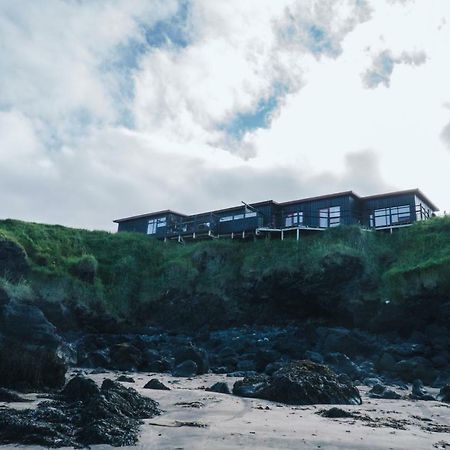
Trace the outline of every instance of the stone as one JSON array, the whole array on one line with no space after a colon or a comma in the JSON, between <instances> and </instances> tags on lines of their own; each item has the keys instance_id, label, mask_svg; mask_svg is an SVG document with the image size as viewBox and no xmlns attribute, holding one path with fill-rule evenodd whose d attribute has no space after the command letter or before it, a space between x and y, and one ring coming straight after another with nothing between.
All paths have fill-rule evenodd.
<instances>
[{"instance_id":1,"label":"stone","mask_svg":"<svg viewBox=\"0 0 450 450\"><path fill-rule=\"evenodd\" d=\"M358 390L351 384L339 382L337 375L328 367L306 360L288 363L271 376L261 375L245 378L236 382L233 387L233 394L245 397L258 398L298 405L315 404L361 404L361 398Z\"/></svg>"},{"instance_id":2,"label":"stone","mask_svg":"<svg viewBox=\"0 0 450 450\"><path fill-rule=\"evenodd\" d=\"M430 401L436 400L435 397L428 393L424 386L422 381L420 380L415 380L413 383L412 388L412 392L410 396L410 398L417 400Z\"/></svg>"},{"instance_id":3,"label":"stone","mask_svg":"<svg viewBox=\"0 0 450 450\"><path fill-rule=\"evenodd\" d=\"M439 393L437 397L439 401L447 403L450 403L450 384L447 384L441 388Z\"/></svg>"},{"instance_id":4,"label":"stone","mask_svg":"<svg viewBox=\"0 0 450 450\"><path fill-rule=\"evenodd\" d=\"M173 376L178 377L191 377L196 376L198 372L198 368L196 363L192 360L188 360L183 362L175 367L172 373Z\"/></svg>"},{"instance_id":5,"label":"stone","mask_svg":"<svg viewBox=\"0 0 450 450\"><path fill-rule=\"evenodd\" d=\"M130 446L136 445L139 435L139 427L142 423L142 419L150 418L160 413L157 403L150 399L139 394L133 389L125 387L111 380L106 379L99 390L88 397L84 388L91 389L92 385L84 380L79 380L69 383L61 393L60 400L52 401L42 401L36 408L22 410L4 409L0 415L0 444L29 445L39 445L46 448L61 447L74 447L79 448L94 445ZM72 401L78 396L81 401Z\"/></svg>"},{"instance_id":6,"label":"stone","mask_svg":"<svg viewBox=\"0 0 450 450\"><path fill-rule=\"evenodd\" d=\"M149 381L142 387L145 389L164 390L172 390L167 386L162 383L162 382L155 378L154 378Z\"/></svg>"},{"instance_id":7,"label":"stone","mask_svg":"<svg viewBox=\"0 0 450 450\"><path fill-rule=\"evenodd\" d=\"M23 247L18 243L10 239L0 236L0 277L6 277L11 280L18 280L28 273L29 267L27 255Z\"/></svg>"},{"instance_id":8,"label":"stone","mask_svg":"<svg viewBox=\"0 0 450 450\"><path fill-rule=\"evenodd\" d=\"M111 364L112 368L119 370L129 371L133 371L137 370L143 362L143 356L141 350L129 343L125 342L113 345L110 349L110 356Z\"/></svg>"},{"instance_id":9,"label":"stone","mask_svg":"<svg viewBox=\"0 0 450 450\"><path fill-rule=\"evenodd\" d=\"M206 391L214 392L219 393L226 394L230 394L231 392L227 383L223 382L217 382L213 384L213 385L206 389Z\"/></svg>"},{"instance_id":10,"label":"stone","mask_svg":"<svg viewBox=\"0 0 450 450\"><path fill-rule=\"evenodd\" d=\"M131 383L135 383L135 381L132 377L125 375L120 375L116 380L116 381L121 382Z\"/></svg>"},{"instance_id":11,"label":"stone","mask_svg":"<svg viewBox=\"0 0 450 450\"><path fill-rule=\"evenodd\" d=\"M0 402L12 403L13 402L27 402L30 400L25 399L16 393L4 388L0 388Z\"/></svg>"},{"instance_id":12,"label":"stone","mask_svg":"<svg viewBox=\"0 0 450 450\"><path fill-rule=\"evenodd\" d=\"M209 368L209 360L206 351L203 350L192 345L184 346L177 349L174 352L175 363L178 364L188 360L195 362L197 369L197 375L203 374L208 372Z\"/></svg>"},{"instance_id":13,"label":"stone","mask_svg":"<svg viewBox=\"0 0 450 450\"><path fill-rule=\"evenodd\" d=\"M368 395L370 398L385 399L400 399L401 395L392 390L388 389L384 385L380 384L375 384L372 388L372 389L368 391Z\"/></svg>"},{"instance_id":14,"label":"stone","mask_svg":"<svg viewBox=\"0 0 450 450\"><path fill-rule=\"evenodd\" d=\"M89 401L91 398L99 395L99 389L96 383L92 379L79 375L77 375L68 382L61 392L61 396L67 401L71 402L76 401Z\"/></svg>"}]
</instances>

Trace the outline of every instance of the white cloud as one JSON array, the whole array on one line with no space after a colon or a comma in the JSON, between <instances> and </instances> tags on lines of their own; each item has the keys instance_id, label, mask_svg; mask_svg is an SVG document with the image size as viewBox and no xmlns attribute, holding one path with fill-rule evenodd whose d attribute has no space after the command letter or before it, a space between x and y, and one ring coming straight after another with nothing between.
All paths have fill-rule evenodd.
<instances>
[{"instance_id":1,"label":"white cloud","mask_svg":"<svg viewBox=\"0 0 450 450\"><path fill-rule=\"evenodd\" d=\"M231 205L240 201L279 200L351 189L366 195L390 188L422 187L445 210L449 139L448 114L441 105L449 99L448 26L440 26L450 14L449 1L439 0L431 10L424 2L411 2L408 8L392 6L389 1L333 0L231 0L217 3L209 0L141 0L119 1L22 0L0 2L0 215L42 221L110 229L112 218L168 207L193 212ZM365 89L360 74L365 72L370 86L390 85L390 89ZM373 57L388 49L384 56L393 64L387 69ZM423 52L404 52L404 49L423 49ZM423 64L419 71L409 67Z\"/></svg>"},{"instance_id":2,"label":"white cloud","mask_svg":"<svg viewBox=\"0 0 450 450\"><path fill-rule=\"evenodd\" d=\"M390 50L384 50L375 56L371 67L362 75L363 83L365 87L373 89L382 84L386 87L390 86L391 78L395 65L403 64L413 66L418 66L424 64L427 58L426 54L422 51L408 52L404 51L398 56L394 56Z\"/></svg>"}]
</instances>

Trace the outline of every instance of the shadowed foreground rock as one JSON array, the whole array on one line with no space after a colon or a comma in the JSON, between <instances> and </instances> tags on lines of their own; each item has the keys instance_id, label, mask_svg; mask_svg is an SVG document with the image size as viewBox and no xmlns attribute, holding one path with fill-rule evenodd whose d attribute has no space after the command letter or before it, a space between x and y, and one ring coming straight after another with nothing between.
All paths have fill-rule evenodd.
<instances>
[{"instance_id":1,"label":"shadowed foreground rock","mask_svg":"<svg viewBox=\"0 0 450 450\"><path fill-rule=\"evenodd\" d=\"M42 402L37 408L19 411L9 409L3 410L0 416L0 444L41 445L47 447L59 447L68 446L81 447L98 444L107 444L115 446L133 445L137 442L139 427L142 419L149 418L159 414L158 404L152 400L142 396L133 389L125 387L111 380L105 380L100 389L96 388L91 380L80 377L76 377L70 381L61 393L59 400Z\"/></svg>"},{"instance_id":2,"label":"shadowed foreground rock","mask_svg":"<svg viewBox=\"0 0 450 450\"><path fill-rule=\"evenodd\" d=\"M235 383L233 387L233 393L239 396L264 399L297 405L318 404L362 404L361 398L358 390L349 383L340 382L334 372L326 366L312 362L308 360L303 360L285 365L271 376L259 375L252 377L247 377Z\"/></svg>"}]
</instances>

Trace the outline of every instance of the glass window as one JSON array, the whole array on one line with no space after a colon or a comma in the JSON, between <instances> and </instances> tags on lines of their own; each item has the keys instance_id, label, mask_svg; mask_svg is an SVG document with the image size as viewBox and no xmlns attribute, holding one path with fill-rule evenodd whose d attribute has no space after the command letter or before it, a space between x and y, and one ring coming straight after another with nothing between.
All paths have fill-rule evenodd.
<instances>
[{"instance_id":1,"label":"glass window","mask_svg":"<svg viewBox=\"0 0 450 450\"><path fill-rule=\"evenodd\" d=\"M341 206L335 206L333 207L320 209L319 214L319 226L322 228L331 227L335 227L340 225L341 211Z\"/></svg>"},{"instance_id":2,"label":"glass window","mask_svg":"<svg viewBox=\"0 0 450 450\"><path fill-rule=\"evenodd\" d=\"M245 214L245 216L246 218L255 217L257 216L257 213L254 211L247 211Z\"/></svg>"},{"instance_id":3,"label":"glass window","mask_svg":"<svg viewBox=\"0 0 450 450\"><path fill-rule=\"evenodd\" d=\"M403 205L387 208L381 208L374 211L374 223L375 227L385 227L396 224L401 223L407 222L411 220L411 209L410 205ZM373 222L371 222L371 226L373 226Z\"/></svg>"},{"instance_id":4,"label":"glass window","mask_svg":"<svg viewBox=\"0 0 450 450\"><path fill-rule=\"evenodd\" d=\"M233 219L236 220L242 219L244 218L244 214L236 214L238 215L234 215Z\"/></svg>"},{"instance_id":5,"label":"glass window","mask_svg":"<svg viewBox=\"0 0 450 450\"><path fill-rule=\"evenodd\" d=\"M233 216L224 216L226 217L222 217L218 220L221 222L226 222L231 221L233 220Z\"/></svg>"},{"instance_id":6,"label":"glass window","mask_svg":"<svg viewBox=\"0 0 450 450\"><path fill-rule=\"evenodd\" d=\"M157 225L157 221L156 219L152 219L148 221L147 234L150 235L155 234L156 232Z\"/></svg>"},{"instance_id":7,"label":"glass window","mask_svg":"<svg viewBox=\"0 0 450 450\"><path fill-rule=\"evenodd\" d=\"M157 227L165 227L166 225L166 217L161 218L157 219Z\"/></svg>"},{"instance_id":8,"label":"glass window","mask_svg":"<svg viewBox=\"0 0 450 450\"><path fill-rule=\"evenodd\" d=\"M297 226L302 224L303 222L303 212L299 211L301 212L295 212L290 214L286 216L285 221L285 226L288 227Z\"/></svg>"}]
</instances>

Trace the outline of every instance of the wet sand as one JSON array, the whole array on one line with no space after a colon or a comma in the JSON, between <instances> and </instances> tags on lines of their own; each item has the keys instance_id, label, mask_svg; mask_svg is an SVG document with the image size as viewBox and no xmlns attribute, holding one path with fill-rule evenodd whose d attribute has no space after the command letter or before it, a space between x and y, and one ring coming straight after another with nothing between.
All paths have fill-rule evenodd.
<instances>
[{"instance_id":1,"label":"wet sand","mask_svg":"<svg viewBox=\"0 0 450 450\"><path fill-rule=\"evenodd\" d=\"M241 398L231 395L208 392L203 389L218 381L226 381L231 388L236 378L210 374L189 379L175 378L166 374L131 374L136 383L122 383L159 402L163 415L144 421L138 446L122 448L167 450L256 449L371 449L415 450L426 449L450 449L450 405L434 401L392 400L369 399L365 394L369 388L360 387L364 404L357 406L339 406L346 411L357 413L355 418L333 419L322 417L316 413L323 409L330 409L330 405L300 406L290 406L267 401ZM150 390L141 388L150 378L157 378L173 390L169 391ZM100 383L105 377L116 379L117 373L88 375ZM31 393L29 399L35 399L34 403L9 404L10 407L27 408L40 401ZM114 447L101 445L90 447L96 450L109 450ZM17 449L17 446L7 445L0 449ZM42 449L43 447L31 446L27 449ZM408 392L399 390L402 395Z\"/></svg>"}]
</instances>

